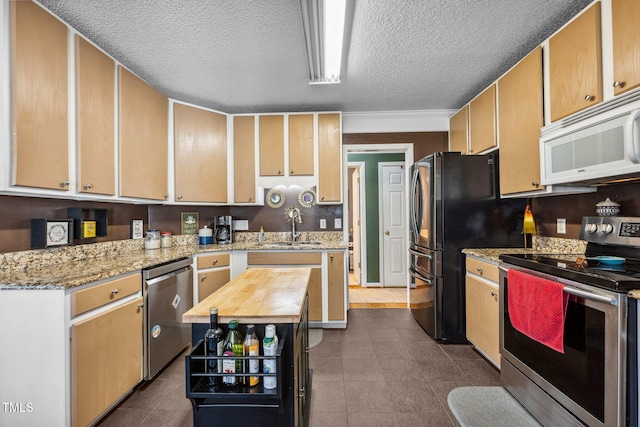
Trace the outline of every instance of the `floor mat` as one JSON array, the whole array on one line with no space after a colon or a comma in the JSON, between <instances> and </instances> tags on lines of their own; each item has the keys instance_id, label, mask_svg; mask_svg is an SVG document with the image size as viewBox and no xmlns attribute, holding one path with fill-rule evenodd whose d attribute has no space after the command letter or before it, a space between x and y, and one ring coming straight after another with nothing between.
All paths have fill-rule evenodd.
<instances>
[{"instance_id":1,"label":"floor mat","mask_svg":"<svg viewBox=\"0 0 640 427\"><path fill-rule=\"evenodd\" d=\"M323 336L323 329L311 328L309 330L308 340L309 348L312 348L319 344L322 340Z\"/></svg>"},{"instance_id":2,"label":"floor mat","mask_svg":"<svg viewBox=\"0 0 640 427\"><path fill-rule=\"evenodd\" d=\"M510 427L514 426L525 427L537 427L541 426L525 408L502 387L498 386L484 387L459 387L451 390L447 399L449 407L462 427Z\"/></svg>"}]
</instances>

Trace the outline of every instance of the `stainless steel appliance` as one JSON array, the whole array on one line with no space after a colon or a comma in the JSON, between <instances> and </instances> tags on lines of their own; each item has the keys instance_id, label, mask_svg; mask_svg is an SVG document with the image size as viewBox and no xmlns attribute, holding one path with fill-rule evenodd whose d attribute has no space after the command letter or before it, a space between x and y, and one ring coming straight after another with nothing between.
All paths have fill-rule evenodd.
<instances>
[{"instance_id":1,"label":"stainless steel appliance","mask_svg":"<svg viewBox=\"0 0 640 427\"><path fill-rule=\"evenodd\" d=\"M544 425L563 426L638 426L637 317L637 303L627 297L627 290L640 289L640 218L626 217L585 217L582 222L580 238L587 241L586 264L574 255L555 254L551 255L516 254L501 254L500 287L500 327L501 377L504 387ZM510 269L561 283L568 299L564 324L564 353L555 351L513 328L508 307Z\"/></svg>"},{"instance_id":2,"label":"stainless steel appliance","mask_svg":"<svg viewBox=\"0 0 640 427\"><path fill-rule=\"evenodd\" d=\"M214 232L215 242L218 244L225 244L232 243L232 236L233 232L232 227L232 216L216 216L214 220Z\"/></svg>"},{"instance_id":3,"label":"stainless steel appliance","mask_svg":"<svg viewBox=\"0 0 640 427\"><path fill-rule=\"evenodd\" d=\"M462 248L485 247L512 247L524 245L521 230L526 201L519 199L499 200L497 152L484 155L464 156L456 152L443 152L430 155L416 162L410 169L411 184L410 193L410 273L414 282L410 291L410 304L413 315L423 329L435 339L451 343L466 342L465 323L464 256L461 252Z\"/></svg>"},{"instance_id":4,"label":"stainless steel appliance","mask_svg":"<svg viewBox=\"0 0 640 427\"><path fill-rule=\"evenodd\" d=\"M193 284L192 257L188 257L143 270L143 292L145 312L144 325L144 379L151 379L177 355L191 343L191 325L182 322L182 315L193 306Z\"/></svg>"}]
</instances>

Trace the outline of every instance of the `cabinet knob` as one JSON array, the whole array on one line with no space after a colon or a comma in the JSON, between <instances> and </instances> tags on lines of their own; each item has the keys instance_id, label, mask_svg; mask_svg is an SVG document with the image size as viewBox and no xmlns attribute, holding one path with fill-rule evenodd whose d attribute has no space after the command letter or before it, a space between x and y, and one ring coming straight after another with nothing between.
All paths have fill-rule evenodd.
<instances>
[{"instance_id":1,"label":"cabinet knob","mask_svg":"<svg viewBox=\"0 0 640 427\"><path fill-rule=\"evenodd\" d=\"M250 196L249 199L250 203L251 202L254 200L253 196Z\"/></svg>"},{"instance_id":2,"label":"cabinet knob","mask_svg":"<svg viewBox=\"0 0 640 427\"><path fill-rule=\"evenodd\" d=\"M112 290L111 293L112 294L116 295L117 294L119 293L119 289L117 288L116 288Z\"/></svg>"},{"instance_id":3,"label":"cabinet knob","mask_svg":"<svg viewBox=\"0 0 640 427\"><path fill-rule=\"evenodd\" d=\"M625 86L626 82L617 80L613 82L613 87L619 88L623 88Z\"/></svg>"},{"instance_id":4,"label":"cabinet knob","mask_svg":"<svg viewBox=\"0 0 640 427\"><path fill-rule=\"evenodd\" d=\"M207 276L203 276L200 280L202 282L204 282L206 280Z\"/></svg>"},{"instance_id":5,"label":"cabinet knob","mask_svg":"<svg viewBox=\"0 0 640 427\"><path fill-rule=\"evenodd\" d=\"M167 200L169 199L169 195L167 194L166 193L164 197L166 201Z\"/></svg>"},{"instance_id":6,"label":"cabinet knob","mask_svg":"<svg viewBox=\"0 0 640 427\"><path fill-rule=\"evenodd\" d=\"M322 196L321 195L320 200L324 200L325 198L326 197Z\"/></svg>"},{"instance_id":7,"label":"cabinet knob","mask_svg":"<svg viewBox=\"0 0 640 427\"><path fill-rule=\"evenodd\" d=\"M477 271L481 276L483 273L483 269L478 267L477 270Z\"/></svg>"},{"instance_id":8,"label":"cabinet knob","mask_svg":"<svg viewBox=\"0 0 640 427\"><path fill-rule=\"evenodd\" d=\"M178 195L177 198L179 200L183 198L183 196L182 195Z\"/></svg>"},{"instance_id":9,"label":"cabinet knob","mask_svg":"<svg viewBox=\"0 0 640 427\"><path fill-rule=\"evenodd\" d=\"M91 183L88 183L84 185L84 189L87 190L92 188L93 187Z\"/></svg>"},{"instance_id":10,"label":"cabinet knob","mask_svg":"<svg viewBox=\"0 0 640 427\"><path fill-rule=\"evenodd\" d=\"M215 266L218 262L217 258L216 260L212 261L214 262L211 264Z\"/></svg>"},{"instance_id":11,"label":"cabinet knob","mask_svg":"<svg viewBox=\"0 0 640 427\"><path fill-rule=\"evenodd\" d=\"M61 182L60 181L60 185L61 187L65 187L69 186L70 183L69 180L65 180Z\"/></svg>"},{"instance_id":12,"label":"cabinet knob","mask_svg":"<svg viewBox=\"0 0 640 427\"><path fill-rule=\"evenodd\" d=\"M539 183L535 181L534 181L530 184L532 184L532 186L536 188L539 187Z\"/></svg>"},{"instance_id":13,"label":"cabinet knob","mask_svg":"<svg viewBox=\"0 0 640 427\"><path fill-rule=\"evenodd\" d=\"M496 297L498 294L497 293L492 291L491 294L492 297Z\"/></svg>"},{"instance_id":14,"label":"cabinet knob","mask_svg":"<svg viewBox=\"0 0 640 427\"><path fill-rule=\"evenodd\" d=\"M588 94L587 94L584 99L587 101L593 101L595 98L595 96Z\"/></svg>"},{"instance_id":15,"label":"cabinet knob","mask_svg":"<svg viewBox=\"0 0 640 427\"><path fill-rule=\"evenodd\" d=\"M292 175L296 172L292 169L290 171L291 176Z\"/></svg>"},{"instance_id":16,"label":"cabinet knob","mask_svg":"<svg viewBox=\"0 0 640 427\"><path fill-rule=\"evenodd\" d=\"M333 255L330 255L330 260L333 261L334 257Z\"/></svg>"},{"instance_id":17,"label":"cabinet knob","mask_svg":"<svg viewBox=\"0 0 640 427\"><path fill-rule=\"evenodd\" d=\"M144 307L144 303L141 303L136 306L141 309L142 308Z\"/></svg>"},{"instance_id":18,"label":"cabinet knob","mask_svg":"<svg viewBox=\"0 0 640 427\"><path fill-rule=\"evenodd\" d=\"M282 170L279 169L278 171L278 175L281 175L282 174Z\"/></svg>"}]
</instances>

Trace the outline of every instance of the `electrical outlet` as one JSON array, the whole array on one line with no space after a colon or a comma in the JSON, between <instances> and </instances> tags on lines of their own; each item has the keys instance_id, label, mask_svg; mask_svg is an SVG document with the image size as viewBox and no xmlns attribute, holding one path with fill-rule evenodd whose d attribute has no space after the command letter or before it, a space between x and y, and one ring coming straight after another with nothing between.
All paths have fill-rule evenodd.
<instances>
[{"instance_id":1,"label":"electrical outlet","mask_svg":"<svg viewBox=\"0 0 640 427\"><path fill-rule=\"evenodd\" d=\"M249 227L248 224L248 220L233 220L233 230L236 231L248 231Z\"/></svg>"},{"instance_id":2,"label":"electrical outlet","mask_svg":"<svg viewBox=\"0 0 640 427\"><path fill-rule=\"evenodd\" d=\"M334 227L335 229L339 229L342 228L342 222L341 218L335 218L334 221Z\"/></svg>"},{"instance_id":3,"label":"electrical outlet","mask_svg":"<svg viewBox=\"0 0 640 427\"><path fill-rule=\"evenodd\" d=\"M560 234L566 234L566 219L564 218L558 218L557 221L557 233Z\"/></svg>"},{"instance_id":4,"label":"electrical outlet","mask_svg":"<svg viewBox=\"0 0 640 427\"><path fill-rule=\"evenodd\" d=\"M326 229L326 219L322 218L321 220L320 218L320 229Z\"/></svg>"}]
</instances>

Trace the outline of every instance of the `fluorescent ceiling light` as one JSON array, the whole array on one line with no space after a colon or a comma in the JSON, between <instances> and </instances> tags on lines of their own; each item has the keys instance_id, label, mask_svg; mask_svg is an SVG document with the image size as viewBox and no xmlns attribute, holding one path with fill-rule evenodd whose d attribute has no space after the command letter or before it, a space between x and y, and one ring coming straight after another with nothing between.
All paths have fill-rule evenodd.
<instances>
[{"instance_id":1,"label":"fluorescent ceiling light","mask_svg":"<svg viewBox=\"0 0 640 427\"><path fill-rule=\"evenodd\" d=\"M333 83L340 83L340 72L345 18L346 0L300 0L301 4L303 25L310 77L310 84Z\"/></svg>"}]
</instances>

